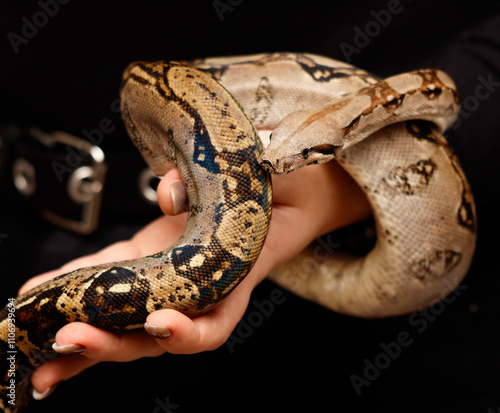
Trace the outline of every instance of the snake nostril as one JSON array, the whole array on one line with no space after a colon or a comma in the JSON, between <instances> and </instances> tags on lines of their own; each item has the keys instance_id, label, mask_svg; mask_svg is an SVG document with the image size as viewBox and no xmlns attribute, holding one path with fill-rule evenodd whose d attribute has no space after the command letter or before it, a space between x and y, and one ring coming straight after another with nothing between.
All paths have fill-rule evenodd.
<instances>
[{"instance_id":1,"label":"snake nostril","mask_svg":"<svg viewBox=\"0 0 500 413\"><path fill-rule=\"evenodd\" d=\"M262 168L270 173L276 173L276 170L272 163L273 162L267 161L269 160L265 160L261 162L261 164Z\"/></svg>"}]
</instances>

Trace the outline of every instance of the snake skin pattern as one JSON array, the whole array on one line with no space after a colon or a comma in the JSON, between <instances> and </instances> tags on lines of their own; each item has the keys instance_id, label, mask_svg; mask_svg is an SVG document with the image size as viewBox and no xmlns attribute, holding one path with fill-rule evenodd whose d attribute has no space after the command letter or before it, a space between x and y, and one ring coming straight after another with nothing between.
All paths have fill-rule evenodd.
<instances>
[{"instance_id":1,"label":"snake skin pattern","mask_svg":"<svg viewBox=\"0 0 500 413\"><path fill-rule=\"evenodd\" d=\"M142 328L148 314L161 308L173 308L193 317L208 311L230 293L251 269L261 251L270 223L272 196L270 175L259 166L258 158L263 148L255 128L229 93L210 76L193 68L174 63L161 62L153 63L137 62L126 69L121 90L123 116L130 136L156 174L163 175L175 162L181 173L189 198L189 216L184 234L178 242L165 251L143 258L80 269L47 282L16 299L14 331L16 353L14 382L15 406L10 404L9 350L8 307L2 311L0 320L0 370L2 375L1 406L6 412L22 410L29 395L29 377L33 367L54 356L51 347L57 330L69 322L80 321L114 332L124 332Z\"/></svg>"},{"instance_id":2,"label":"snake skin pattern","mask_svg":"<svg viewBox=\"0 0 500 413\"><path fill-rule=\"evenodd\" d=\"M189 216L186 230L180 241L167 250L146 258L81 269L54 279L26 293L4 308L0 315L0 408L6 412L22 411L29 399L31 370L55 354L51 348L56 331L68 322L82 321L117 333L142 328L147 314L160 308L175 308L191 316L207 311L223 299L246 275L258 257L267 233L271 210L271 189L269 177L258 163L273 173L286 173L312 163L323 163L335 157L366 193L376 219L377 245L366 257L354 258L335 254L326 258L311 247L270 275L276 282L304 297L340 312L366 317L380 317L410 312L439 300L462 280L470 264L475 246L475 210L472 196L460 165L441 133L455 121L459 108L455 85L444 73L434 70L421 70L382 80L347 64L319 56L302 54L279 53L248 56L203 59L187 65L169 62L135 63L126 70L122 87L122 112L131 138L155 173L161 176L176 163L188 192ZM9 312L14 307L16 362L9 363ZM274 129L271 142L263 155L260 141L253 128ZM15 384L15 406L11 402L11 378Z\"/></svg>"},{"instance_id":3,"label":"snake skin pattern","mask_svg":"<svg viewBox=\"0 0 500 413\"><path fill-rule=\"evenodd\" d=\"M335 158L364 191L372 208L377 236L375 247L364 257L351 256L313 245L271 274L273 281L298 295L341 313L368 318L400 315L428 307L446 296L461 282L469 267L474 253L476 237L476 218L473 197L459 162L442 134L457 118L459 111L458 95L453 81L443 72L436 70L418 70L381 80L364 71L342 62L315 55L277 53L227 58L212 58L198 61L197 66L212 73L232 94L244 108L257 128L273 129L272 138L261 158L261 164L273 173L282 174L310 164L323 163Z\"/></svg>"}]
</instances>

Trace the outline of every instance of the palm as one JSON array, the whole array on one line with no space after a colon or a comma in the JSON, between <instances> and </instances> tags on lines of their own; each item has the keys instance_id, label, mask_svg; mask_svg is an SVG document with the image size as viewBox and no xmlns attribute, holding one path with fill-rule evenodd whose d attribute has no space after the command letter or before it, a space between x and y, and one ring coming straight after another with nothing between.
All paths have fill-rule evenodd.
<instances>
[{"instance_id":1,"label":"palm","mask_svg":"<svg viewBox=\"0 0 500 413\"><path fill-rule=\"evenodd\" d=\"M39 367L31 379L35 388L43 390L76 375L83 370L101 361L128 361L144 357L157 356L165 352L189 354L217 348L225 342L245 312L253 288L275 268L292 258L318 236L369 215L369 207L361 191L337 164L332 163L305 168L286 176L273 177L273 212L269 233L260 256L251 272L231 294L218 306L204 315L191 319L174 310L158 310L147 317L148 324L168 327L172 333L169 339L156 339L145 332L118 335L81 323L71 323L60 329L56 336L58 346L77 344L86 348L82 354L59 357ZM173 208L169 190L170 183L180 178L178 171L172 170L163 178L158 189L160 206L167 215L157 219L136 234L132 239L114 244L95 254L72 261L59 269L31 279L21 288L23 292L48 279L77 268L108 262L141 257L163 250L176 242L184 230L187 214L173 216Z\"/></svg>"}]
</instances>

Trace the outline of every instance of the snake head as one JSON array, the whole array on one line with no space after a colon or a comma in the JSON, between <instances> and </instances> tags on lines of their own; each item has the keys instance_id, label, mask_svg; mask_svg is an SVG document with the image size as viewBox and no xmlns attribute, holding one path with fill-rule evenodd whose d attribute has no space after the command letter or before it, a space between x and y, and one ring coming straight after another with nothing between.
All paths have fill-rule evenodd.
<instances>
[{"instance_id":1,"label":"snake head","mask_svg":"<svg viewBox=\"0 0 500 413\"><path fill-rule=\"evenodd\" d=\"M285 117L274 130L271 136L269 144L259 159L261 166L269 172L275 174L286 174L308 165L324 163L333 159L342 148L344 143L340 129L331 118L321 115L321 111L303 110L291 114Z\"/></svg>"}]
</instances>

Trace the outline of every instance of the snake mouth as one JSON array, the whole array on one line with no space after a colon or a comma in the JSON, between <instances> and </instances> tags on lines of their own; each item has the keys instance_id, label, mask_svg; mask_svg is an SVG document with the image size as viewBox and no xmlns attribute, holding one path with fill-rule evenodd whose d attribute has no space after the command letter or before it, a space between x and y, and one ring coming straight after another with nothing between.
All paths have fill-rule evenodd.
<instances>
[{"instance_id":1,"label":"snake mouth","mask_svg":"<svg viewBox=\"0 0 500 413\"><path fill-rule=\"evenodd\" d=\"M260 160L260 164L263 169L270 173L274 174L278 174L280 173L276 171L276 169L271 161L267 160Z\"/></svg>"},{"instance_id":2,"label":"snake mouth","mask_svg":"<svg viewBox=\"0 0 500 413\"><path fill-rule=\"evenodd\" d=\"M325 154L319 151L309 150L306 157L303 152L299 155L292 156L285 158L272 160L267 157L261 156L259 162L262 168L272 174L279 175L284 175L309 165L315 165L327 162L333 159L335 157L330 153Z\"/></svg>"},{"instance_id":3,"label":"snake mouth","mask_svg":"<svg viewBox=\"0 0 500 413\"><path fill-rule=\"evenodd\" d=\"M297 168L293 160L281 159L276 159L274 162L269 159L264 159L260 158L259 162L262 168L272 174L279 175L283 175L293 171Z\"/></svg>"}]
</instances>

